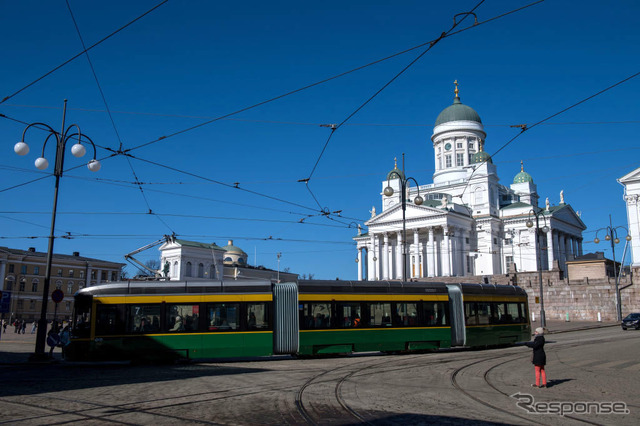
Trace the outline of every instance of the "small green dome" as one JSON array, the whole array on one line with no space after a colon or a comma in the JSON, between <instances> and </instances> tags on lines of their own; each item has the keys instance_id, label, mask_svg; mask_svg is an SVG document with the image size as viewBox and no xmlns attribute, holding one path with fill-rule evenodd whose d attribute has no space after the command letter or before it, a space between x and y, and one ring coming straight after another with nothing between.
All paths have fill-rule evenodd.
<instances>
[{"instance_id":1,"label":"small green dome","mask_svg":"<svg viewBox=\"0 0 640 426\"><path fill-rule=\"evenodd\" d=\"M460 98L456 95L453 104L443 110L438 116L435 123L435 126L448 122L459 121L472 121L482 123L478 113L472 108L461 103Z\"/></svg>"},{"instance_id":2,"label":"small green dome","mask_svg":"<svg viewBox=\"0 0 640 426\"><path fill-rule=\"evenodd\" d=\"M514 178L513 182L514 184L521 183L529 183L527 182L533 183L533 179L531 175L524 171L523 167L523 163L521 160L521 170Z\"/></svg>"},{"instance_id":3,"label":"small green dome","mask_svg":"<svg viewBox=\"0 0 640 426\"><path fill-rule=\"evenodd\" d=\"M246 253L241 249L233 244L233 240L228 240L228 245L223 247L224 250L228 253L232 253L246 256Z\"/></svg>"},{"instance_id":4,"label":"small green dome","mask_svg":"<svg viewBox=\"0 0 640 426\"><path fill-rule=\"evenodd\" d=\"M400 178L404 180L404 174L397 166L397 158L395 158L394 161L395 162L394 167L387 175L387 180L396 179Z\"/></svg>"},{"instance_id":5,"label":"small green dome","mask_svg":"<svg viewBox=\"0 0 640 426\"><path fill-rule=\"evenodd\" d=\"M492 164L492 160L490 155L486 152L482 150L473 155L471 160L471 164L475 164L487 162Z\"/></svg>"}]
</instances>

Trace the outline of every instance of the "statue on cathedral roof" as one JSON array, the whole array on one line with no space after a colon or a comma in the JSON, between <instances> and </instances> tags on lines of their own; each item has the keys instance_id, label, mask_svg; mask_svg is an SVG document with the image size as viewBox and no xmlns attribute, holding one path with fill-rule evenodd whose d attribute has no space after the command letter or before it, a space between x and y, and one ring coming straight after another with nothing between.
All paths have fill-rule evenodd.
<instances>
[{"instance_id":1,"label":"statue on cathedral roof","mask_svg":"<svg viewBox=\"0 0 640 426\"><path fill-rule=\"evenodd\" d=\"M545 201L546 210L549 211L550 209L550 204L548 196Z\"/></svg>"},{"instance_id":2,"label":"statue on cathedral roof","mask_svg":"<svg viewBox=\"0 0 640 426\"><path fill-rule=\"evenodd\" d=\"M565 204L563 190L561 190L560 193L560 202L561 204Z\"/></svg>"},{"instance_id":3,"label":"statue on cathedral roof","mask_svg":"<svg viewBox=\"0 0 640 426\"><path fill-rule=\"evenodd\" d=\"M371 218L374 218L376 215L376 211L375 206L372 206L372 208L369 212L371 213Z\"/></svg>"}]
</instances>

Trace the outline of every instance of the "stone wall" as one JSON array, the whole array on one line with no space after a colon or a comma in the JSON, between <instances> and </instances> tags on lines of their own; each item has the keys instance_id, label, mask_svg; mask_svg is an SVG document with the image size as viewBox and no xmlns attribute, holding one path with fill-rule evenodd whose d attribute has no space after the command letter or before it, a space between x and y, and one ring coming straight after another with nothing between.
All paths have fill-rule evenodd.
<instances>
[{"instance_id":1,"label":"stone wall","mask_svg":"<svg viewBox=\"0 0 640 426\"><path fill-rule=\"evenodd\" d=\"M614 277L594 279L586 278L580 281L561 278L561 272L556 270L542 272L544 308L547 320L566 320L568 314L569 321L597 321L599 312L601 321L617 321ZM538 272L522 272L520 273L487 276L453 277L441 277L418 279L422 282L469 283L482 283L486 281L491 284L514 285L519 285L527 292L529 299L529 309L538 321L541 306L535 300L539 293L540 288ZM619 286L621 290L622 313L623 317L632 312L640 312L640 283L634 283L633 276L640 276L640 268L635 268L631 275L620 277Z\"/></svg>"}]
</instances>

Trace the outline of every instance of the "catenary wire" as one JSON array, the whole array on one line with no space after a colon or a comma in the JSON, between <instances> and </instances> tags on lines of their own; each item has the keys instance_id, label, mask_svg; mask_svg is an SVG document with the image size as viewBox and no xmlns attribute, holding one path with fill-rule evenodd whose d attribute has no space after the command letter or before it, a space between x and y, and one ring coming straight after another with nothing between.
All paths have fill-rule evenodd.
<instances>
[{"instance_id":1,"label":"catenary wire","mask_svg":"<svg viewBox=\"0 0 640 426\"><path fill-rule=\"evenodd\" d=\"M66 65L84 54L85 52L90 50L99 45L116 34L133 24L164 4L168 2L168 0L163 0L163 1L128 23L108 35L92 45L88 48L65 61L35 80L13 93L3 98L0 102L1 104L15 96Z\"/></svg>"}]
</instances>

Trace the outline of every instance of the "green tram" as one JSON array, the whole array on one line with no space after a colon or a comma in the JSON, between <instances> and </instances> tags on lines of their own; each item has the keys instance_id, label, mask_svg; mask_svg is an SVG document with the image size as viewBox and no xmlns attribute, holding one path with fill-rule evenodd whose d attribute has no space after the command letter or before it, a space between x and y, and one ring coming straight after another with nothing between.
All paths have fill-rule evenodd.
<instances>
[{"instance_id":1,"label":"green tram","mask_svg":"<svg viewBox=\"0 0 640 426\"><path fill-rule=\"evenodd\" d=\"M195 359L266 356L278 354L310 356L368 351L405 352L461 346L480 347L511 344L529 339L531 332L525 291L515 286L427 283L324 281L319 280L272 284L268 281L232 281L153 282L124 282L88 287L76 293L72 337L67 353L71 360L126 360Z\"/></svg>"}]
</instances>

